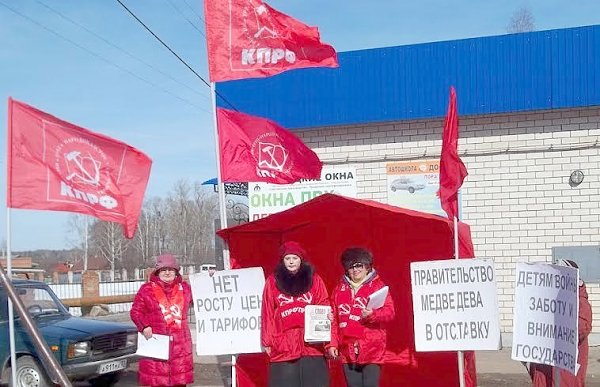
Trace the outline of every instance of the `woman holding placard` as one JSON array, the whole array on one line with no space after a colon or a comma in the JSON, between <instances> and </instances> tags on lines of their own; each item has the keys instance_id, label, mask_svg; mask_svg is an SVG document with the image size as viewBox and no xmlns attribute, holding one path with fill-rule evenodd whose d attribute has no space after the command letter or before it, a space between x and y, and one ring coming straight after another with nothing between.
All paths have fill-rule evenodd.
<instances>
[{"instance_id":1,"label":"woman holding placard","mask_svg":"<svg viewBox=\"0 0 600 387\"><path fill-rule=\"evenodd\" d=\"M304 335L305 309L306 305L329 305L328 295L324 282L307 260L307 252L298 242L288 241L279 248L279 260L274 273L266 279L262 300L261 323L261 342L270 360L269 379L269 387L329 387L329 378L323 343L306 343Z\"/></svg>"},{"instance_id":2,"label":"woman holding placard","mask_svg":"<svg viewBox=\"0 0 600 387\"><path fill-rule=\"evenodd\" d=\"M135 297L130 314L132 320L146 340L153 340L153 335L161 335L168 336L170 343L168 359L142 358L139 363L138 383L143 386L183 386L194 381L193 368L192 341L187 319L188 309L193 300L190 285L183 280L179 272L179 266L174 255L164 254L157 258L156 267L148 282L142 285Z\"/></svg>"},{"instance_id":3,"label":"woman holding placard","mask_svg":"<svg viewBox=\"0 0 600 387\"><path fill-rule=\"evenodd\" d=\"M332 294L331 302L333 310L331 317L332 321L332 339L328 347L328 354L334 359L340 357L344 365L344 373L348 387L375 387L379 385L380 367L384 360L387 339L386 324L394 319L395 313L393 301L385 285L373 267L373 257L369 250L359 247L346 249L342 254L341 262L345 270L345 274Z\"/></svg>"}]
</instances>

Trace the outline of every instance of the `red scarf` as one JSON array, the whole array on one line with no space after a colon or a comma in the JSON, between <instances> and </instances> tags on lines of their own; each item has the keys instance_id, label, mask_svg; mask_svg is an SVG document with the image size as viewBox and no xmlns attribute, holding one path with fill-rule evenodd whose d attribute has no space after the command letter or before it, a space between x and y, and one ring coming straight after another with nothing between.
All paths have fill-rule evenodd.
<instances>
[{"instance_id":1,"label":"red scarf","mask_svg":"<svg viewBox=\"0 0 600 387\"><path fill-rule=\"evenodd\" d=\"M368 283L364 283L353 297L350 284L344 283L340 288L336 301L338 305L338 325L342 333L342 337L355 338L363 337L364 331L364 327L361 322L362 314L362 310L366 308L370 294L374 291Z\"/></svg>"},{"instance_id":2,"label":"red scarf","mask_svg":"<svg viewBox=\"0 0 600 387\"><path fill-rule=\"evenodd\" d=\"M310 291L296 297L282 293L278 293L276 301L278 304L276 311L280 314L282 321L282 327L284 331L293 328L304 327L304 310L306 305L312 304L313 296Z\"/></svg>"},{"instance_id":3,"label":"red scarf","mask_svg":"<svg viewBox=\"0 0 600 387\"><path fill-rule=\"evenodd\" d=\"M154 295L158 302L164 318L169 328L180 329L182 323L184 303L184 293L182 284L175 285L172 289L170 300L166 295L162 287L152 281L152 287Z\"/></svg>"}]
</instances>

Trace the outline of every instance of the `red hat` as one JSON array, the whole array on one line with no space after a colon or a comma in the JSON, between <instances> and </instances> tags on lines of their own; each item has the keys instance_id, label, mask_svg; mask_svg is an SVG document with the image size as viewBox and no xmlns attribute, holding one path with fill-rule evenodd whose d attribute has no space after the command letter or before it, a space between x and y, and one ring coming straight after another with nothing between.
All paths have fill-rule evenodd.
<instances>
[{"instance_id":1,"label":"red hat","mask_svg":"<svg viewBox=\"0 0 600 387\"><path fill-rule=\"evenodd\" d=\"M180 267L177 261L175 256L171 254L163 254L159 256L158 256L156 260L155 271L154 270L155 274L158 270L165 268L173 268L179 271Z\"/></svg>"},{"instance_id":2,"label":"red hat","mask_svg":"<svg viewBox=\"0 0 600 387\"><path fill-rule=\"evenodd\" d=\"M287 241L280 246L279 251L279 256L281 260L287 255L293 254L301 258L304 262L308 257L306 250L298 243L293 241Z\"/></svg>"}]
</instances>

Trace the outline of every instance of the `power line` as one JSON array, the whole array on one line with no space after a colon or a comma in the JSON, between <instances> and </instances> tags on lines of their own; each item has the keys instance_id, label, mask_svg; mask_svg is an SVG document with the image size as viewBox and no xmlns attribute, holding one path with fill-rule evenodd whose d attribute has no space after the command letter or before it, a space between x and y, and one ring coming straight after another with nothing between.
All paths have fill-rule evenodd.
<instances>
[{"instance_id":1,"label":"power line","mask_svg":"<svg viewBox=\"0 0 600 387\"><path fill-rule=\"evenodd\" d=\"M187 21L190 25L204 37L206 38L206 37L205 33L198 28L177 6L171 1L173 0L167 0L172 7L179 13L181 17Z\"/></svg>"},{"instance_id":2,"label":"power line","mask_svg":"<svg viewBox=\"0 0 600 387\"><path fill-rule=\"evenodd\" d=\"M0 5L17 15L25 19L61 39L97 58L110 65L115 67L120 70L125 72L139 80L163 92L172 96L189 105L209 113L208 110L188 100L178 96L146 79L119 65L109 60L94 52L79 44L31 18L5 4L4 2L0 1Z\"/></svg>"},{"instance_id":3,"label":"power line","mask_svg":"<svg viewBox=\"0 0 600 387\"><path fill-rule=\"evenodd\" d=\"M184 2L193 13L198 17L202 24L205 24L205 22L204 20L187 1L188 0L184 0Z\"/></svg>"},{"instance_id":4,"label":"power line","mask_svg":"<svg viewBox=\"0 0 600 387\"><path fill-rule=\"evenodd\" d=\"M126 6L125 6L121 0L116 0L122 7L156 39L166 48L197 77L208 87L211 88L210 83L201 76L184 60L172 49L159 37L142 21ZM229 102L226 98L219 93L215 90L215 94L231 107L234 110L238 111L233 104Z\"/></svg>"},{"instance_id":5,"label":"power line","mask_svg":"<svg viewBox=\"0 0 600 387\"><path fill-rule=\"evenodd\" d=\"M67 16L51 7L40 0L36 0L36 2L50 11L54 13L60 17L76 26L84 30L90 34L101 40L110 46L120 51L135 60L142 64L166 77L179 85L184 87L198 95L206 99L209 99L208 95L202 94L195 89L184 83L178 80L166 73L150 64L135 56L126 50L114 44L108 40L81 24L73 20Z\"/></svg>"}]
</instances>

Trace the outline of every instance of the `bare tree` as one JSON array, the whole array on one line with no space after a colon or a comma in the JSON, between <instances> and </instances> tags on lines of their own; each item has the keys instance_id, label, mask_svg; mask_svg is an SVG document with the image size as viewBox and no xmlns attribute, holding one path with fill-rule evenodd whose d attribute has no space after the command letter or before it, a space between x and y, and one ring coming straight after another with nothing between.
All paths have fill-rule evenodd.
<instances>
[{"instance_id":1,"label":"bare tree","mask_svg":"<svg viewBox=\"0 0 600 387\"><path fill-rule=\"evenodd\" d=\"M71 214L67 221L67 227L69 234L67 241L71 246L81 252L82 252L82 256L78 257L77 261L83 259L83 267L84 271L88 269L87 265L88 259L88 254L89 230L90 220L87 215L77 214Z\"/></svg>"},{"instance_id":2,"label":"bare tree","mask_svg":"<svg viewBox=\"0 0 600 387\"><path fill-rule=\"evenodd\" d=\"M528 32L535 31L535 21L532 12L527 7L523 7L514 12L507 27L507 33L515 33Z\"/></svg>"},{"instance_id":3,"label":"bare tree","mask_svg":"<svg viewBox=\"0 0 600 387\"><path fill-rule=\"evenodd\" d=\"M112 222L98 221L93 226L93 233L92 242L95 251L109 262L111 270L111 280L114 280L114 275L117 262L122 262L124 256L129 243L125 238L123 234L122 225Z\"/></svg>"}]
</instances>

